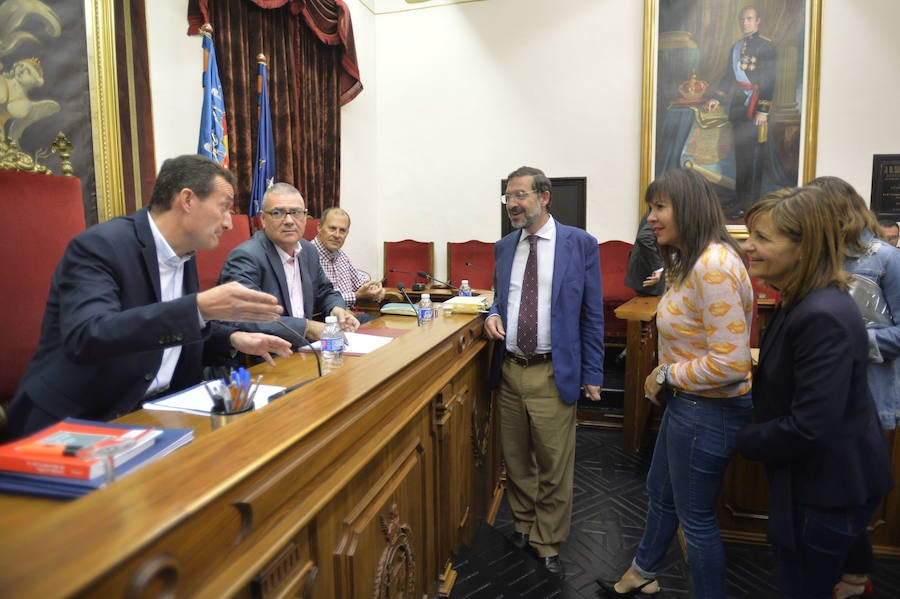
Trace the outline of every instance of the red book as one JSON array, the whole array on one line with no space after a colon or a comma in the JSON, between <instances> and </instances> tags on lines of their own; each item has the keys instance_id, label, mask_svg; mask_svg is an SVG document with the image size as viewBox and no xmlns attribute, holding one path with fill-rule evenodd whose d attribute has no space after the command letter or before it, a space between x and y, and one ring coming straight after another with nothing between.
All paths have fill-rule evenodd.
<instances>
[{"instance_id":1,"label":"red book","mask_svg":"<svg viewBox=\"0 0 900 599\"><path fill-rule=\"evenodd\" d=\"M22 439L0 445L0 471L28 473L67 478L92 479L104 475L106 456L111 456L114 466L119 466L152 446L163 430L150 427L133 426L73 419L69 418Z\"/></svg>"}]
</instances>

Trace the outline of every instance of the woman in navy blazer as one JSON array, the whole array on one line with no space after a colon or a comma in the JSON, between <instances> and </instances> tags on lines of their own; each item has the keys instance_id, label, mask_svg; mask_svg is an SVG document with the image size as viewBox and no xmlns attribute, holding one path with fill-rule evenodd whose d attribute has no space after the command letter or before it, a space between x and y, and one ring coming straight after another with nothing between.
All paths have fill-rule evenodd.
<instances>
[{"instance_id":1,"label":"woman in navy blazer","mask_svg":"<svg viewBox=\"0 0 900 599\"><path fill-rule=\"evenodd\" d=\"M892 486L889 453L867 385L867 358L868 340L861 314L847 291L848 274L842 270L843 257L839 217L819 189L808 187L778 191L755 203L745 218L751 234L744 247L750 259L750 273L781 291L782 301L765 333L753 387L755 421L737 435L738 450L749 459L766 462L771 494L768 537L775 550L783 597L827 598L840 578L847 550L870 521L880 500Z\"/></svg>"}]
</instances>

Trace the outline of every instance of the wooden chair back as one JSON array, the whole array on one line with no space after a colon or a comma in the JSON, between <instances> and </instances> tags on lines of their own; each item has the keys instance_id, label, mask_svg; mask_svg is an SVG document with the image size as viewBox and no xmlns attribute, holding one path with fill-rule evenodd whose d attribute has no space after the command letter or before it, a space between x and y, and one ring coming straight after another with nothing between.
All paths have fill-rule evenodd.
<instances>
[{"instance_id":1,"label":"wooden chair back","mask_svg":"<svg viewBox=\"0 0 900 599\"><path fill-rule=\"evenodd\" d=\"M0 174L0 207L6 216L0 222L0 284L4 292L0 301L0 313L7 315L4 327L4 341L0 350L0 404L7 404L17 389L20 379L37 348L52 275L70 240L85 229L86 225L80 180L75 177L59 176L36 173L2 170Z\"/></svg>"},{"instance_id":2,"label":"wooden chair back","mask_svg":"<svg viewBox=\"0 0 900 599\"><path fill-rule=\"evenodd\" d=\"M468 280L470 285L473 289L491 289L493 285L494 263L494 243L475 240L471 240L463 242L447 242L447 278L448 282L458 287L463 279Z\"/></svg>"},{"instance_id":3,"label":"wooden chair back","mask_svg":"<svg viewBox=\"0 0 900 599\"><path fill-rule=\"evenodd\" d=\"M195 257L198 274L200 291L205 291L216 285L222 268L229 253L236 246L250 238L250 223L249 218L246 214L232 215L232 229L223 232L217 247L209 250L197 250Z\"/></svg>"},{"instance_id":4,"label":"wooden chair back","mask_svg":"<svg viewBox=\"0 0 900 599\"><path fill-rule=\"evenodd\" d=\"M615 309L637 295L636 292L625 285L624 281L630 252L633 244L625 241L617 240L611 240L598 244L603 291L604 313L604 334L605 342L617 345L625 345L627 334L627 322L615 317Z\"/></svg>"},{"instance_id":5,"label":"wooden chair back","mask_svg":"<svg viewBox=\"0 0 900 599\"><path fill-rule=\"evenodd\" d=\"M433 270L434 262L434 242L423 242L408 239L400 241L384 241L384 274L387 287L396 287L398 282L402 282L409 288L416 283L422 283L427 285L431 282L425 277L421 277L415 274L419 271L423 271L434 276ZM391 272L392 268L397 272Z\"/></svg>"}]
</instances>

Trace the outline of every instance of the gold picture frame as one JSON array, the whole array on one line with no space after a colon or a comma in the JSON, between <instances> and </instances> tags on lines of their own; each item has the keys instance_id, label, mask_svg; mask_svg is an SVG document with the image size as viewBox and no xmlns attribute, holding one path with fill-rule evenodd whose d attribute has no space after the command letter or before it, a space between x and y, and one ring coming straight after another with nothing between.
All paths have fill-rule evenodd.
<instances>
[{"instance_id":1,"label":"gold picture frame","mask_svg":"<svg viewBox=\"0 0 900 599\"><path fill-rule=\"evenodd\" d=\"M124 183L121 138L119 132L119 105L115 43L116 28L115 27L114 0L85 0L85 12L90 90L91 120L94 147L93 151L96 187L96 204L98 221L102 222L126 213L124 194Z\"/></svg>"},{"instance_id":2,"label":"gold picture frame","mask_svg":"<svg viewBox=\"0 0 900 599\"><path fill-rule=\"evenodd\" d=\"M678 109L688 107L699 122L699 98L708 98L719 78L725 78L729 53L727 49L741 39L737 16L748 0L685 0L677 3L666 0L644 0L644 47L642 87L640 189L638 200L638 215L644 214L643 192L654 178L669 168L692 165L683 161L688 144L681 138L693 139L695 126L684 126L685 112L680 112L681 128L666 126L666 133L676 130L680 136L657 136L661 126ZM766 145L772 165L783 159L786 164L766 184L781 186L801 184L815 177L819 92L822 0L762 0L756 4L760 18L759 34L764 36L774 30L784 35L774 38L778 66L775 97L770 114L770 138ZM707 172L702 173L722 190L721 196L728 198L728 184L735 188L734 181L710 168ZM704 47L691 38L701 38L708 48L717 48L719 60L708 74L701 67L713 65L713 60L700 61ZM739 235L747 235L743 219L731 217L729 228ZM661 50L666 52L664 82L660 81ZM658 155L660 143L670 145L669 152ZM692 89L701 94L693 98L683 91ZM672 24L689 25L676 32ZM796 78L780 77L782 73L796 74ZM677 68L681 69L680 79L675 79ZM692 59L695 70L687 72ZM680 56L675 61L669 58L679 52ZM766 23L765 18L774 19L776 23ZM788 102L779 104L779 95ZM719 163L727 168L727 159ZM676 89L681 95L668 93ZM690 31L692 24L697 26L695 31ZM672 82L684 82L673 87Z\"/></svg>"}]
</instances>

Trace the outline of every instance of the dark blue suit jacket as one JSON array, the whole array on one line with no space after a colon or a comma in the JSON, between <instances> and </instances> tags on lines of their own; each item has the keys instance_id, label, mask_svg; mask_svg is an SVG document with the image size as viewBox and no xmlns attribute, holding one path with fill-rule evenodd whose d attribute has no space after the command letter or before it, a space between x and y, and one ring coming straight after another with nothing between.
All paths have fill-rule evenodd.
<instances>
[{"instance_id":1,"label":"dark blue suit jacket","mask_svg":"<svg viewBox=\"0 0 900 599\"><path fill-rule=\"evenodd\" d=\"M302 335L306 328L306 319L286 315L294 314L282 262L274 244L266 236L264 231L257 231L251 239L239 245L229 253L219 279L220 283L237 281L249 288L266 292L276 297L285 310L282 320ZM317 251L310 242L302 238L299 262L302 284L304 313L308 318L318 313L329 314L335 306L347 308L346 303L322 270ZM281 337L296 345L303 345L298 338L276 323L246 323L241 326L246 330L263 332Z\"/></svg>"},{"instance_id":2,"label":"dark blue suit jacket","mask_svg":"<svg viewBox=\"0 0 900 599\"><path fill-rule=\"evenodd\" d=\"M860 313L850 296L833 286L814 291L795 306L777 311L764 336L752 391L756 421L740 431L736 439L737 449L749 459L765 461L769 475L771 501L768 531L770 540L790 547L794 545L792 506L799 504L822 508L861 506L884 495L892 486L890 459L886 442L867 383L867 336Z\"/></svg>"},{"instance_id":3,"label":"dark blue suit jacket","mask_svg":"<svg viewBox=\"0 0 900 599\"><path fill-rule=\"evenodd\" d=\"M170 386L173 392L201 381L204 341L208 338L218 352L229 350L228 337L234 328L213 322L201 328L196 298L198 283L195 261L191 259L184 266L184 295L177 300L161 303L157 252L145 209L134 214L91 227L70 242L53 275L38 348L28 367L11 405L11 412L30 409L32 403L59 419L69 416L103 420L112 419L138 408L160 365L164 348L181 345L182 349ZM9 436L19 436L30 431L10 429Z\"/></svg>"},{"instance_id":4,"label":"dark blue suit jacket","mask_svg":"<svg viewBox=\"0 0 900 599\"><path fill-rule=\"evenodd\" d=\"M602 288L597 240L581 229L561 224L557 220L555 258L553 272L551 306L551 345L553 369L557 387L564 402L571 405L581 397L581 386L585 384L602 386L604 361ZM516 230L495 243L495 276L494 280L495 298L488 315L498 314L507 329L507 309L511 272L515 250L523 232ZM491 370L492 385L496 387L499 383L506 342L495 342Z\"/></svg>"}]
</instances>

